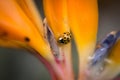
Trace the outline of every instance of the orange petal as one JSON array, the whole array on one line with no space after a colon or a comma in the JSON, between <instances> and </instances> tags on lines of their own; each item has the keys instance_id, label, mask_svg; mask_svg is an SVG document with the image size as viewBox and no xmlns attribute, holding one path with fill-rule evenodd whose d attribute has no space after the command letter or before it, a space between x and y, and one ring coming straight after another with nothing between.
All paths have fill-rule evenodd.
<instances>
[{"instance_id":1,"label":"orange petal","mask_svg":"<svg viewBox=\"0 0 120 80\"><path fill-rule=\"evenodd\" d=\"M75 41L76 41L76 43L79 55L79 70L80 68L79 76L80 80L84 80L84 78L83 78L85 74L84 74L87 63L88 56L93 53L94 48L96 43L97 30L98 24L98 11L97 0L68 0L68 18L72 33L73 33Z\"/></svg>"},{"instance_id":2,"label":"orange petal","mask_svg":"<svg viewBox=\"0 0 120 80\"><path fill-rule=\"evenodd\" d=\"M60 37L58 36L60 36L64 33L66 32L70 32L70 29L68 25L67 14L66 0L43 0L44 9L45 15L49 25L51 28L55 36L56 40Z\"/></svg>"},{"instance_id":3,"label":"orange petal","mask_svg":"<svg viewBox=\"0 0 120 80\"><path fill-rule=\"evenodd\" d=\"M20 5L15 1L17 0L1 0L0 5L1 9L0 7L0 32L6 33L8 34L4 36L0 36L1 39L3 39L11 41L19 41L25 44L26 45L28 45L40 53L40 55L49 61L53 60L54 59L49 46L48 44L42 35L42 33L38 28L36 25L37 25L37 22L33 20L35 19L30 19L30 17L28 17L26 12L24 12L24 8L23 10ZM42 25L41 20L42 19L38 20L41 21L39 24L40 24L39 26L43 27ZM32 12L31 15L34 15Z\"/></svg>"}]
</instances>

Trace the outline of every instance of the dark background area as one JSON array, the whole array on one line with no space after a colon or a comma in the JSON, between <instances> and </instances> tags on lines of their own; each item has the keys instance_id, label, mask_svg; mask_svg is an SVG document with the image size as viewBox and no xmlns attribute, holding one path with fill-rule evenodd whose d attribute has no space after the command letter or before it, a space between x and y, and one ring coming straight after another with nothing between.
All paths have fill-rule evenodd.
<instances>
[{"instance_id":1,"label":"dark background area","mask_svg":"<svg viewBox=\"0 0 120 80\"><path fill-rule=\"evenodd\" d=\"M0 80L51 80L49 74L44 66L36 57L32 55L28 52L24 50L8 49L4 48L0 48ZM102 39L106 34L114 30L120 30L120 0L100 0L98 1L99 7L99 22L98 37L98 41ZM74 70L76 74L78 70L78 66L77 61L78 63L77 53L74 42L73 40L73 46L72 51ZM38 8L41 11L43 10L41 6L42 6L42 0L35 0ZM43 12L41 12L42 16L43 16Z\"/></svg>"}]
</instances>

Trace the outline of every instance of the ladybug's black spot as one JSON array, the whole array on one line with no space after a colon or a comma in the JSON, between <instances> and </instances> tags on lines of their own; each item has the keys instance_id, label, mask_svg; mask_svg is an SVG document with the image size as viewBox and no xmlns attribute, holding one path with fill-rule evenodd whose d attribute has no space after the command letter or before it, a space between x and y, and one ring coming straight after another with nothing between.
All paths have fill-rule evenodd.
<instances>
[{"instance_id":1,"label":"ladybug's black spot","mask_svg":"<svg viewBox=\"0 0 120 80\"><path fill-rule=\"evenodd\" d=\"M65 40L68 38L64 37L64 41Z\"/></svg>"},{"instance_id":2,"label":"ladybug's black spot","mask_svg":"<svg viewBox=\"0 0 120 80\"><path fill-rule=\"evenodd\" d=\"M71 38L67 38L68 42L70 39Z\"/></svg>"},{"instance_id":3,"label":"ladybug's black spot","mask_svg":"<svg viewBox=\"0 0 120 80\"><path fill-rule=\"evenodd\" d=\"M25 41L28 42L30 42L30 39L27 37L25 37Z\"/></svg>"},{"instance_id":4,"label":"ladybug's black spot","mask_svg":"<svg viewBox=\"0 0 120 80\"><path fill-rule=\"evenodd\" d=\"M67 33L62 33L65 34Z\"/></svg>"}]
</instances>

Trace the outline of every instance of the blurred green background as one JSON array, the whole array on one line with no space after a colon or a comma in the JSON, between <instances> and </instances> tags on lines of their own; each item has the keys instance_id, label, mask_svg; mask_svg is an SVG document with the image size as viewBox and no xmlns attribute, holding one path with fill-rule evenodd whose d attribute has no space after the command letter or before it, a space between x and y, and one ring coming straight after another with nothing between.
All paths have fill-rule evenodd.
<instances>
[{"instance_id":1,"label":"blurred green background","mask_svg":"<svg viewBox=\"0 0 120 80\"><path fill-rule=\"evenodd\" d=\"M4 48L0 48L0 80L51 80L49 74L44 66L36 57L32 55L28 52L24 50L8 49ZM102 39L106 34L114 30L120 30L120 0L100 0L98 1L99 7L99 22L98 37L98 41ZM77 74L78 68L78 60L76 48L73 40L72 42L72 49L73 65L75 73ZM36 3L39 11L41 11L42 17L44 17L43 13L42 4L42 0L35 0Z\"/></svg>"}]
</instances>

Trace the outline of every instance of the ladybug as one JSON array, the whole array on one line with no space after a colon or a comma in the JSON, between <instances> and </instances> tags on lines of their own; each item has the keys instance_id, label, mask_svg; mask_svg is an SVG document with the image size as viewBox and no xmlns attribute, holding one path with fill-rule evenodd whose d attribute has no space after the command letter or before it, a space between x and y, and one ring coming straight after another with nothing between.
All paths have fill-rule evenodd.
<instances>
[{"instance_id":1,"label":"ladybug","mask_svg":"<svg viewBox=\"0 0 120 80\"><path fill-rule=\"evenodd\" d=\"M71 33L69 32L65 32L61 35L60 36L58 39L58 43L62 44L66 44L70 42L71 40Z\"/></svg>"}]
</instances>

